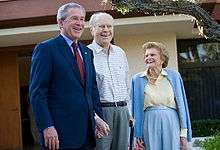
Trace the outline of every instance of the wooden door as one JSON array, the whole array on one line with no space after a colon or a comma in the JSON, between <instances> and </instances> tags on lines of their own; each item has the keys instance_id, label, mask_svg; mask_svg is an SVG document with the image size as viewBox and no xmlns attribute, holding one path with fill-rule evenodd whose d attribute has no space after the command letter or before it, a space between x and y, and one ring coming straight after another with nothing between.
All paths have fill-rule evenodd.
<instances>
[{"instance_id":1,"label":"wooden door","mask_svg":"<svg viewBox=\"0 0 220 150\"><path fill-rule=\"evenodd\" d=\"M0 52L0 149L22 149L22 137L21 122L20 109L19 90L18 63L17 52Z\"/></svg>"}]
</instances>

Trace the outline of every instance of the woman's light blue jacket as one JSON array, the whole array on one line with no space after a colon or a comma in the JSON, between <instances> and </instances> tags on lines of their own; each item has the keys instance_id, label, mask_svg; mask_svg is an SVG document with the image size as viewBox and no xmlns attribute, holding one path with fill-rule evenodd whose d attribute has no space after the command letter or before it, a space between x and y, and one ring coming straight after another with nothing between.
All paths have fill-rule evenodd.
<instances>
[{"instance_id":1,"label":"woman's light blue jacket","mask_svg":"<svg viewBox=\"0 0 220 150\"><path fill-rule=\"evenodd\" d=\"M132 77L131 88L131 93L130 91L131 96L132 108L131 107L132 114L135 120L135 137L139 138L143 138L142 132L144 113L144 91L145 87L148 82L147 78L142 74L144 73L138 73ZM187 129L187 137L188 141L191 141L192 137L191 123L190 120L189 114L187 101L183 83L181 76L179 72L169 69L163 69L168 73L167 77L171 84L174 92L174 96L176 101L177 109L179 116L181 127Z\"/></svg>"}]
</instances>

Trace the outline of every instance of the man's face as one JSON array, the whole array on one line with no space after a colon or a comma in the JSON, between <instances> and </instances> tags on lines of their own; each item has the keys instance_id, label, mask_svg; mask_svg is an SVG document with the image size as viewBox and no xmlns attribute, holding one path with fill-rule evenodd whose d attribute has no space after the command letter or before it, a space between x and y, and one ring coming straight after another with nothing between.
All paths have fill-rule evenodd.
<instances>
[{"instance_id":1,"label":"man's face","mask_svg":"<svg viewBox=\"0 0 220 150\"><path fill-rule=\"evenodd\" d=\"M85 13L82 9L78 8L70 8L67 12L68 15L67 16L65 20L60 20L59 19L58 24L61 30L61 33L65 35L71 39L72 40L78 40L81 36L84 29L85 23Z\"/></svg>"},{"instance_id":2,"label":"man's face","mask_svg":"<svg viewBox=\"0 0 220 150\"><path fill-rule=\"evenodd\" d=\"M97 43L101 46L105 48L109 46L111 41L113 37L113 22L112 18L111 18L107 16L100 16L97 21L96 26L91 29L92 35L93 35L96 42Z\"/></svg>"}]
</instances>

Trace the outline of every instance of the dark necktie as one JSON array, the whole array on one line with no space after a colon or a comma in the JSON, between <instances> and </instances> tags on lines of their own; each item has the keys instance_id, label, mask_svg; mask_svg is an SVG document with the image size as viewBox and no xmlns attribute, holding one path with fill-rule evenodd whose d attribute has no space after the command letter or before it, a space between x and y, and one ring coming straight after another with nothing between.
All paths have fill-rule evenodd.
<instances>
[{"instance_id":1,"label":"dark necktie","mask_svg":"<svg viewBox=\"0 0 220 150\"><path fill-rule=\"evenodd\" d=\"M74 53L78 66L80 73L83 85L85 80L85 75L83 66L83 62L81 57L77 48L77 45L74 41L72 45L72 46Z\"/></svg>"}]
</instances>

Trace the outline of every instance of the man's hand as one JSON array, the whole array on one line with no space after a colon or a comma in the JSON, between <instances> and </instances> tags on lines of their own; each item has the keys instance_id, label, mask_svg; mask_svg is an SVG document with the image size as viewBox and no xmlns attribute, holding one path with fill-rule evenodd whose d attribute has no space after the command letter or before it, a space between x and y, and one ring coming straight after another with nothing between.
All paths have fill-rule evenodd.
<instances>
[{"instance_id":1,"label":"man's hand","mask_svg":"<svg viewBox=\"0 0 220 150\"><path fill-rule=\"evenodd\" d=\"M110 129L107 123L100 118L101 117L96 116L95 118L96 122L96 129L95 133L96 131L96 136L99 138L103 137L104 135L108 135L108 134L110 131Z\"/></svg>"},{"instance_id":2,"label":"man's hand","mask_svg":"<svg viewBox=\"0 0 220 150\"><path fill-rule=\"evenodd\" d=\"M51 150L55 150L59 149L59 144L58 135L56 129L54 127L50 127L45 129L44 129L43 133L45 142L45 147L46 147Z\"/></svg>"},{"instance_id":3,"label":"man's hand","mask_svg":"<svg viewBox=\"0 0 220 150\"><path fill-rule=\"evenodd\" d=\"M180 140L180 150L188 150L187 145L188 143L186 138L185 137L181 137Z\"/></svg>"}]
</instances>

